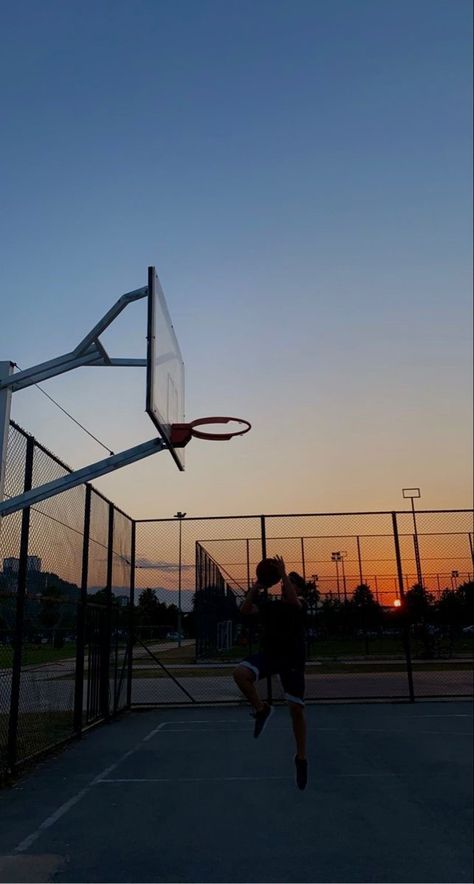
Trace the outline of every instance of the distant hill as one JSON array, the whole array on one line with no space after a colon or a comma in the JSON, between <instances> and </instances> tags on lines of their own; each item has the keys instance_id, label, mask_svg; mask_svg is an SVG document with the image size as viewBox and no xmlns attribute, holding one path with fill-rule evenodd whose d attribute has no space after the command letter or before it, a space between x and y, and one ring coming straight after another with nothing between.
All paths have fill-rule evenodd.
<instances>
[{"instance_id":1,"label":"distant hill","mask_svg":"<svg viewBox=\"0 0 474 884\"><path fill-rule=\"evenodd\" d=\"M178 606L179 595L178 591L167 589L163 587L149 587L156 592L158 601L163 602L169 605L173 604ZM181 595L181 605L183 611L192 611L192 598L194 594L194 590L183 589ZM122 587L112 587L113 595L128 597L128 591ZM137 604L140 594L143 590L142 588L136 588L135 593L135 599ZM89 594L92 594L104 587L89 587Z\"/></svg>"}]
</instances>

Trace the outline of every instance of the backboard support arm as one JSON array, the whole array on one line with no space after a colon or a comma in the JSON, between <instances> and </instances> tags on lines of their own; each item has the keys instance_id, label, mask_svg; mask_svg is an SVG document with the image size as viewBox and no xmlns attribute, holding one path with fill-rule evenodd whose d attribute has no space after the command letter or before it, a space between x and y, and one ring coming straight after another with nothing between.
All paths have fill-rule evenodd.
<instances>
[{"instance_id":1,"label":"backboard support arm","mask_svg":"<svg viewBox=\"0 0 474 884\"><path fill-rule=\"evenodd\" d=\"M129 304L147 296L148 288L143 287L121 296L113 306L77 346L73 351L14 374L0 375L0 392L8 388L13 392L35 384L46 379L54 377L76 368L88 365L101 366L146 366L146 360L124 359L111 359L99 339L100 335ZM0 411L0 421L2 416Z\"/></svg>"},{"instance_id":2,"label":"backboard support arm","mask_svg":"<svg viewBox=\"0 0 474 884\"><path fill-rule=\"evenodd\" d=\"M22 371L14 372L14 363L10 361L0 361L0 516L6 514L4 507L9 506L9 512L14 512L15 508L11 509L12 500L3 504L12 393L79 367L88 366L107 366L146 367L146 359L111 359L99 339L100 335L129 304L146 297L149 289L145 286L122 295L112 307L77 346L73 351L34 366ZM157 439L137 448L131 449L106 460L77 471L69 476L86 475L66 487L71 487L111 471L160 450L166 446ZM49 496L65 489L59 489L45 495ZM23 503L17 509L29 504ZM45 489L50 486L41 486Z\"/></svg>"},{"instance_id":3,"label":"backboard support arm","mask_svg":"<svg viewBox=\"0 0 474 884\"><path fill-rule=\"evenodd\" d=\"M101 476L143 459L167 448L167 443L159 438L155 438L146 442L87 466L74 471L67 475L4 501L0 501L0 517L8 515L29 506L35 505L49 498L82 484L87 483Z\"/></svg>"}]
</instances>

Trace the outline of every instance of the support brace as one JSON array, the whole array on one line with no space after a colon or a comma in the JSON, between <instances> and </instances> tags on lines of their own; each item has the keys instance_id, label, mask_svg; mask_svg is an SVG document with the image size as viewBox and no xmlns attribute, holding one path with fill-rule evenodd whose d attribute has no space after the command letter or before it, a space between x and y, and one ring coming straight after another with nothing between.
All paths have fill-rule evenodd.
<instances>
[{"instance_id":1,"label":"support brace","mask_svg":"<svg viewBox=\"0 0 474 884\"><path fill-rule=\"evenodd\" d=\"M73 472L65 476L4 501L0 503L0 517L5 516L29 506L33 505L79 485L90 481L115 470L154 454L167 448L166 441L156 438L131 448Z\"/></svg>"},{"instance_id":2,"label":"support brace","mask_svg":"<svg viewBox=\"0 0 474 884\"><path fill-rule=\"evenodd\" d=\"M146 286L121 296L113 306L77 346L74 350L56 358L8 376L0 377L0 391L9 389L13 392L35 384L39 382L85 365L146 366L146 360L138 359L110 359L99 339L100 334L106 329L128 304L146 297L148 290Z\"/></svg>"},{"instance_id":3,"label":"support brace","mask_svg":"<svg viewBox=\"0 0 474 884\"><path fill-rule=\"evenodd\" d=\"M99 339L100 335L124 309L128 304L146 297L148 293L148 287L143 287L121 296L112 307L78 345L73 351L22 371L13 373L13 363L0 362L0 517L34 504L85 482L89 482L98 477L160 451L168 445L160 439L155 439L73 472L66 476L5 501L3 499L8 434L10 419L11 397L13 392L79 367L88 365L101 366L146 366L146 359L111 359Z\"/></svg>"}]
</instances>

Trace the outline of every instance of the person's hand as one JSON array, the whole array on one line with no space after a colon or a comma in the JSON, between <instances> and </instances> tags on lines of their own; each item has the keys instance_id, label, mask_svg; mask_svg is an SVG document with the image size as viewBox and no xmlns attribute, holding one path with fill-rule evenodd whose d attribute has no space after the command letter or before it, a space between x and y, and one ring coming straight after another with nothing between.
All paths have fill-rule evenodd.
<instances>
[{"instance_id":1,"label":"person's hand","mask_svg":"<svg viewBox=\"0 0 474 884\"><path fill-rule=\"evenodd\" d=\"M282 579L286 576L286 569L284 560L281 556L277 555L273 557Z\"/></svg>"}]
</instances>

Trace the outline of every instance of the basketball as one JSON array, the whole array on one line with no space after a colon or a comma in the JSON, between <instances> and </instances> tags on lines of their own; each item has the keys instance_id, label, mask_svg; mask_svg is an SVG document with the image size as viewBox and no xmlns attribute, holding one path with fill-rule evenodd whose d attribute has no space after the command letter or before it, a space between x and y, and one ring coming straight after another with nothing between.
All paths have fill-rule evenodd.
<instances>
[{"instance_id":1,"label":"basketball","mask_svg":"<svg viewBox=\"0 0 474 884\"><path fill-rule=\"evenodd\" d=\"M257 566L256 571L256 575L259 582L266 588L273 586L275 584L281 580L280 570L274 559L268 558L262 560Z\"/></svg>"}]
</instances>

